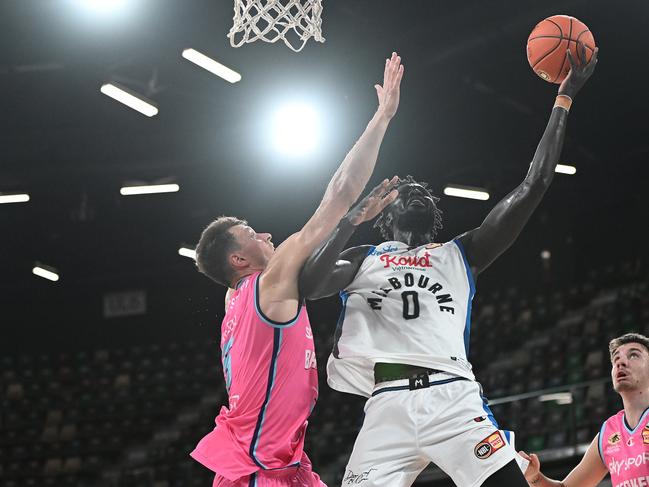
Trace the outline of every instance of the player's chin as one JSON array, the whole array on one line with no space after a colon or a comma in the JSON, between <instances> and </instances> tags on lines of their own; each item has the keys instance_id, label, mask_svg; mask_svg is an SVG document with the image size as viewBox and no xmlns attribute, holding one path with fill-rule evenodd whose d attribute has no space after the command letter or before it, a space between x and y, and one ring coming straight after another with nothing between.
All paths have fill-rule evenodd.
<instances>
[{"instance_id":1,"label":"player's chin","mask_svg":"<svg viewBox=\"0 0 649 487\"><path fill-rule=\"evenodd\" d=\"M613 387L615 391L619 393L622 392L628 391L633 389L632 383L625 378L624 379L616 380L613 381Z\"/></svg>"},{"instance_id":2,"label":"player's chin","mask_svg":"<svg viewBox=\"0 0 649 487\"><path fill-rule=\"evenodd\" d=\"M419 230L429 225L434 219L434 214L430 208L417 206L410 206L407 210L401 217L399 221L400 225L407 228L403 229L412 230Z\"/></svg>"}]
</instances>

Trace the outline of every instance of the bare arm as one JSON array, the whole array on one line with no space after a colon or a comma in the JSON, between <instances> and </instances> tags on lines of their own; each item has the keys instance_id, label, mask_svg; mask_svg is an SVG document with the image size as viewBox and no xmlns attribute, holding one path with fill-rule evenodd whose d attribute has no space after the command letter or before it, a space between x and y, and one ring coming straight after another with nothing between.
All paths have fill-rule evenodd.
<instances>
[{"instance_id":1,"label":"bare arm","mask_svg":"<svg viewBox=\"0 0 649 487\"><path fill-rule=\"evenodd\" d=\"M294 317L299 304L298 276L301 268L308 257L323 240L329 235L360 195L373 172L381 144L390 121L395 114L398 107L400 95L400 84L403 72L399 57L394 52L392 58L386 61L383 86L376 86L379 103L379 108L362 135L343 161L329 183L322 200L314 214L301 230L290 237L277 249L260 278L260 305L265 315L274 321L285 322Z\"/></svg>"},{"instance_id":2,"label":"bare arm","mask_svg":"<svg viewBox=\"0 0 649 487\"><path fill-rule=\"evenodd\" d=\"M566 100L573 100L579 90L594 71L597 60L597 50L589 63L577 66L569 55L572 67L569 75L560 87L557 99L562 98L561 103L555 104L545 131L537 148L528 172L523 182L494 207L479 227L460 236L459 238L465 249L469 262L476 275L484 270L514 242L538 205L552 182L556 166L563 146L568 115L568 109L557 105L561 104L565 105ZM582 59L585 59L585 48L581 45L582 51Z\"/></svg>"},{"instance_id":3,"label":"bare arm","mask_svg":"<svg viewBox=\"0 0 649 487\"><path fill-rule=\"evenodd\" d=\"M346 215L328 237L312 254L307 260L300 275L300 293L307 299L317 299L332 295L347 287L352 281L372 246L368 245L355 247L342 251L359 224L373 219L398 196L398 191L394 188L400 179L395 175L390 181L386 179L378 185Z\"/></svg>"},{"instance_id":4,"label":"bare arm","mask_svg":"<svg viewBox=\"0 0 649 487\"><path fill-rule=\"evenodd\" d=\"M599 437L599 433L590 444L584 456L580 462L568 475L563 481L558 481L550 479L540 472L540 463L537 455L534 454L528 455L523 452L520 452L523 457L530 461L525 477L528 483L532 487L596 487L606 475L608 471L601 458L598 445Z\"/></svg>"}]
</instances>

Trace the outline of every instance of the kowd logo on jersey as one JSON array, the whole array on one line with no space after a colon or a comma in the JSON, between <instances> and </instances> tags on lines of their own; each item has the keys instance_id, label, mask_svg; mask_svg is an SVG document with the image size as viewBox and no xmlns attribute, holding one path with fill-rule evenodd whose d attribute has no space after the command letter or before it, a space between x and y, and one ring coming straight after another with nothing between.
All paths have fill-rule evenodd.
<instances>
[{"instance_id":1,"label":"kowd logo on jersey","mask_svg":"<svg viewBox=\"0 0 649 487\"><path fill-rule=\"evenodd\" d=\"M390 268L391 266L400 267L405 267L428 268L433 267L430 261L430 254L426 251L422 257L415 256L399 256L387 254L382 254L379 258L384 264L384 268Z\"/></svg>"},{"instance_id":2,"label":"kowd logo on jersey","mask_svg":"<svg viewBox=\"0 0 649 487\"><path fill-rule=\"evenodd\" d=\"M495 432L477 444L474 450L475 456L479 459L487 459L494 453L500 449L505 446L505 442L499 430Z\"/></svg>"}]
</instances>

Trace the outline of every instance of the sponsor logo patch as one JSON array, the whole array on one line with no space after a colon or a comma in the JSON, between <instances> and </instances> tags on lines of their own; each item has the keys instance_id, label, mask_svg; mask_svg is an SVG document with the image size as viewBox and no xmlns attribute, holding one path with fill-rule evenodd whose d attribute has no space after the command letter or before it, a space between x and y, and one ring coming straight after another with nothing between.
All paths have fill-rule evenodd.
<instances>
[{"instance_id":1,"label":"sponsor logo patch","mask_svg":"<svg viewBox=\"0 0 649 487\"><path fill-rule=\"evenodd\" d=\"M505 446L505 442L502 436L500 431L495 432L477 444L474 450L475 456L479 459L487 459L497 451Z\"/></svg>"},{"instance_id":2,"label":"sponsor logo patch","mask_svg":"<svg viewBox=\"0 0 649 487\"><path fill-rule=\"evenodd\" d=\"M642 432L643 442L645 444L649 444L649 430L645 429L644 428Z\"/></svg>"},{"instance_id":3,"label":"sponsor logo patch","mask_svg":"<svg viewBox=\"0 0 649 487\"><path fill-rule=\"evenodd\" d=\"M403 256L391 255L387 253L380 255L380 259L384 264L384 268L397 267L433 268L433 264L430 261L430 254L426 251L423 256Z\"/></svg>"},{"instance_id":4,"label":"sponsor logo patch","mask_svg":"<svg viewBox=\"0 0 649 487\"><path fill-rule=\"evenodd\" d=\"M621 439L621 436L619 432L615 432L608 438L608 442L610 445L614 445L618 443Z\"/></svg>"},{"instance_id":5,"label":"sponsor logo patch","mask_svg":"<svg viewBox=\"0 0 649 487\"><path fill-rule=\"evenodd\" d=\"M420 375L409 379L409 390L415 390L430 387L429 376L427 375Z\"/></svg>"}]
</instances>

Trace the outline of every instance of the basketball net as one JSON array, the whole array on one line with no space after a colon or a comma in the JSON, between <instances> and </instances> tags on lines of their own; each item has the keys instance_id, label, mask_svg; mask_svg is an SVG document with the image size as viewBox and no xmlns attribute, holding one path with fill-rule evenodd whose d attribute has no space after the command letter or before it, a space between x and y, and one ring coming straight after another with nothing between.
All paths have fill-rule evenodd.
<instances>
[{"instance_id":1,"label":"basketball net","mask_svg":"<svg viewBox=\"0 0 649 487\"><path fill-rule=\"evenodd\" d=\"M324 42L321 31L322 0L235 0L234 11L234 23L228 35L232 47L239 47L244 44L260 40L272 43L283 40L287 46L296 52L301 51L312 36L317 42Z\"/></svg>"}]
</instances>

